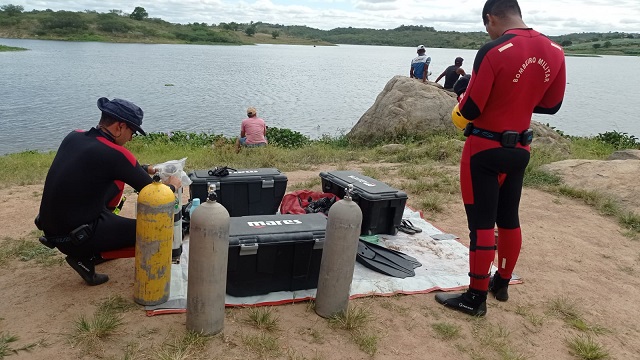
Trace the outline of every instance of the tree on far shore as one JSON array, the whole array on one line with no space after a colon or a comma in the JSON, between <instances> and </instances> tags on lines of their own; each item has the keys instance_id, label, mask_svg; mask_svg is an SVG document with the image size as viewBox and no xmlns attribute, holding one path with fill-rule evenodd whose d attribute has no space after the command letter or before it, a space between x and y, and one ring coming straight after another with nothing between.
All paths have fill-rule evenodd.
<instances>
[{"instance_id":1,"label":"tree on far shore","mask_svg":"<svg viewBox=\"0 0 640 360\"><path fill-rule=\"evenodd\" d=\"M24 10L24 7L20 5L6 4L8 5L2 5L0 8L7 16L13 16L21 14Z\"/></svg>"},{"instance_id":2,"label":"tree on far shore","mask_svg":"<svg viewBox=\"0 0 640 360\"><path fill-rule=\"evenodd\" d=\"M137 6L139 7L135 7L134 11L130 14L130 18L134 19L135 20L141 21L147 18L148 18L149 15L147 11L142 7L141 7Z\"/></svg>"}]
</instances>

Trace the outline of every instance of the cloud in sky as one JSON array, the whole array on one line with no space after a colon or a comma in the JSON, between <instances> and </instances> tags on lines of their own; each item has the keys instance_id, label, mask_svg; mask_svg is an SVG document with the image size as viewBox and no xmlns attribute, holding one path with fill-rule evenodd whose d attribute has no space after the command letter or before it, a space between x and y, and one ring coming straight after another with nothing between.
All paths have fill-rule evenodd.
<instances>
[{"instance_id":1,"label":"cloud in sky","mask_svg":"<svg viewBox=\"0 0 640 360\"><path fill-rule=\"evenodd\" d=\"M260 21L288 25L304 25L325 30L342 27L390 29L403 25L421 25L433 27L437 30L456 31L484 31L480 14L484 2L480 0L459 0L455 2L438 0L243 0L239 1L225 0L161 0L127 1L115 0L108 2L93 0L56 0L52 1L14 0L4 0L4 4L10 3L24 6L25 10L38 9L66 10L75 11L94 10L101 12L117 9L129 13L137 6L143 6L151 16L175 23L204 22L208 24L233 21L243 23ZM549 35L558 35L576 32L640 32L640 0L619 0L615 2L602 0L520 0L524 21L530 26Z\"/></svg>"}]
</instances>

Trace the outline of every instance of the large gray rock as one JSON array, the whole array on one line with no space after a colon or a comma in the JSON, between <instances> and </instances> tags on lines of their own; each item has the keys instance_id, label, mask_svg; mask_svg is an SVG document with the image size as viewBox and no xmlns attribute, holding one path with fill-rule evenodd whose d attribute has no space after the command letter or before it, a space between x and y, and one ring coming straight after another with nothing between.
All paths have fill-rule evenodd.
<instances>
[{"instance_id":1,"label":"large gray rock","mask_svg":"<svg viewBox=\"0 0 640 360\"><path fill-rule=\"evenodd\" d=\"M407 136L424 135L437 131L445 131L458 132L451 120L451 111L457 102L455 93L444 90L439 84L431 82L423 83L417 80L398 75L389 80L382 92L378 96L375 102L363 115L347 135L349 139L364 143L374 142L380 140L398 139ZM532 128L535 134L532 146L548 146L567 155L569 151L569 142L548 126L532 121Z\"/></svg>"},{"instance_id":2,"label":"large gray rock","mask_svg":"<svg viewBox=\"0 0 640 360\"><path fill-rule=\"evenodd\" d=\"M351 139L364 142L368 142L380 139L387 139L400 137L406 135L410 136L432 132L436 130L448 130L453 131L455 128L451 121L451 111L457 101L455 94L444 90L437 84L431 82L423 83L418 80L399 75L392 78L378 96L374 104L363 115L347 135Z\"/></svg>"},{"instance_id":3,"label":"large gray rock","mask_svg":"<svg viewBox=\"0 0 640 360\"><path fill-rule=\"evenodd\" d=\"M542 166L541 170L554 174L562 178L565 184L578 189L603 193L618 200L627 209L633 211L637 214L640 214L640 198L637 186L640 175L640 161L634 160L612 160L608 161L598 160L583 160L571 159L547 164Z\"/></svg>"},{"instance_id":4,"label":"large gray rock","mask_svg":"<svg viewBox=\"0 0 640 360\"><path fill-rule=\"evenodd\" d=\"M622 150L614 152L608 159L609 160L640 160L640 150L628 149L626 150Z\"/></svg>"}]
</instances>

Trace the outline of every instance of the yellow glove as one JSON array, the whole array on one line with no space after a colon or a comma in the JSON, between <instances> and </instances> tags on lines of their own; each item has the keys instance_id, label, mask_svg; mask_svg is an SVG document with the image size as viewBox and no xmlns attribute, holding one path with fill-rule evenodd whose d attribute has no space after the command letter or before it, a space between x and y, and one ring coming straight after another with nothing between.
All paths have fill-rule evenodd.
<instances>
[{"instance_id":1,"label":"yellow glove","mask_svg":"<svg viewBox=\"0 0 640 360\"><path fill-rule=\"evenodd\" d=\"M465 118L464 118L459 109L459 107L457 103L453 108L452 113L452 121L455 126L460 130L464 130L466 126L470 121Z\"/></svg>"}]
</instances>

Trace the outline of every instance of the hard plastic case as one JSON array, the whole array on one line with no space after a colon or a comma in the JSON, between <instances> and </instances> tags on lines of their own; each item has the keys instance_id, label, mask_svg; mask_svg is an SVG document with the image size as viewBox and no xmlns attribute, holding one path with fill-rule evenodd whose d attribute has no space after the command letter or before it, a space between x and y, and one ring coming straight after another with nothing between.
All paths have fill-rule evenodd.
<instances>
[{"instance_id":1,"label":"hard plastic case","mask_svg":"<svg viewBox=\"0 0 640 360\"><path fill-rule=\"evenodd\" d=\"M321 172L322 184L323 191L335 194L341 198L345 196L345 189L349 184L353 184L354 188L352 195L353 200L358 204L362 211L363 215L361 233L366 235L381 234L388 234L395 235L397 232L397 227L401 222L407 199L407 194L389 186L383 182L363 175L354 171L333 171L329 172Z\"/></svg>"},{"instance_id":2,"label":"hard plastic case","mask_svg":"<svg viewBox=\"0 0 640 360\"><path fill-rule=\"evenodd\" d=\"M231 218L229 254L227 276L227 294L238 297L265 294L277 291L292 291L316 288L324 243L327 220L323 214L316 214L247 216Z\"/></svg>"},{"instance_id":3,"label":"hard plastic case","mask_svg":"<svg viewBox=\"0 0 640 360\"><path fill-rule=\"evenodd\" d=\"M195 170L188 175L192 181L190 187L190 198L200 198L201 203L205 203L208 193L208 186L212 184L216 185L217 201L227 209L232 217L252 215L261 215L276 214L286 190L287 182L287 176L274 168L258 168L254 169L245 169L229 170L229 176L213 176L209 174L209 170Z\"/></svg>"}]
</instances>

